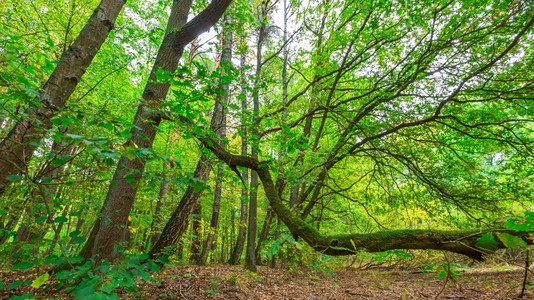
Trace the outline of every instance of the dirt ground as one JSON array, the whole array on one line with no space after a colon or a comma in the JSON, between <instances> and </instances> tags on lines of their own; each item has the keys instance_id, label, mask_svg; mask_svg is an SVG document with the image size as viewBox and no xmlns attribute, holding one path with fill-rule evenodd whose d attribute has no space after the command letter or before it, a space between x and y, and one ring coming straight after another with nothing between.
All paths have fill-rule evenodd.
<instances>
[{"instance_id":1,"label":"dirt ground","mask_svg":"<svg viewBox=\"0 0 534 300\"><path fill-rule=\"evenodd\" d=\"M315 300L366 299L519 299L523 278L522 270L500 272L487 270L465 271L454 280L439 279L435 273L428 273L401 271L361 271L346 269L327 274L312 270L300 270L274 269L261 266L257 274L251 273L238 266L214 265L205 267L193 266L167 268L157 273L155 282L143 282L136 294L123 294L122 299L297 299ZM48 292L36 297L36 299L64 299L70 297L52 288ZM9 292L0 291L0 299L5 299L9 296L29 292L24 290L13 290ZM525 299L534 299L533 290L528 290ZM5 283L9 283L12 278L6 278L7 273L0 273Z\"/></svg>"},{"instance_id":2,"label":"dirt ground","mask_svg":"<svg viewBox=\"0 0 534 300\"><path fill-rule=\"evenodd\" d=\"M437 278L436 273L343 270L326 275L320 272L302 270L290 272L286 270L261 267L257 275L244 271L242 267L220 266L187 267L164 270L159 279L159 283L152 283L144 285L139 296L145 299L302 299L311 300L326 299L330 300L337 299L518 299L521 290L523 275L522 271L492 272L465 272L457 277L455 281ZM523 299L531 299L528 295Z\"/></svg>"}]
</instances>

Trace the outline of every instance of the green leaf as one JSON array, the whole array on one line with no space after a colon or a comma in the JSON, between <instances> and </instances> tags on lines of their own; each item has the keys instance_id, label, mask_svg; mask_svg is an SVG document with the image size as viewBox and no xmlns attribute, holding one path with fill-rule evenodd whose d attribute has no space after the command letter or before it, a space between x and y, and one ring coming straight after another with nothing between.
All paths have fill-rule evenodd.
<instances>
[{"instance_id":1,"label":"green leaf","mask_svg":"<svg viewBox=\"0 0 534 300\"><path fill-rule=\"evenodd\" d=\"M156 272L160 270L162 268L157 264L151 261L146 264L148 268L148 270L152 272Z\"/></svg>"},{"instance_id":2,"label":"green leaf","mask_svg":"<svg viewBox=\"0 0 534 300\"><path fill-rule=\"evenodd\" d=\"M59 155L51 161L52 165L57 166L61 166L65 164L69 161L70 161L72 157L69 155Z\"/></svg>"},{"instance_id":3,"label":"green leaf","mask_svg":"<svg viewBox=\"0 0 534 300\"><path fill-rule=\"evenodd\" d=\"M81 244L85 242L86 240L86 238L84 237L77 236L73 238L71 242L73 244Z\"/></svg>"},{"instance_id":4,"label":"green leaf","mask_svg":"<svg viewBox=\"0 0 534 300\"><path fill-rule=\"evenodd\" d=\"M73 294L73 296L79 299L83 299L87 298L92 295L96 292L96 288L94 286L90 285L83 287L74 291Z\"/></svg>"},{"instance_id":5,"label":"green leaf","mask_svg":"<svg viewBox=\"0 0 534 300\"><path fill-rule=\"evenodd\" d=\"M67 222L68 220L68 218L61 216L60 217L56 217L53 222L56 223L60 223Z\"/></svg>"},{"instance_id":6,"label":"green leaf","mask_svg":"<svg viewBox=\"0 0 534 300\"><path fill-rule=\"evenodd\" d=\"M20 262L22 263L15 264L13 267L14 270L26 270L32 268L35 264L32 262Z\"/></svg>"},{"instance_id":7,"label":"green leaf","mask_svg":"<svg viewBox=\"0 0 534 300\"><path fill-rule=\"evenodd\" d=\"M80 135L72 134L68 133L67 135L66 133L66 137L70 140L75 141L80 141L84 139L84 137Z\"/></svg>"},{"instance_id":8,"label":"green leaf","mask_svg":"<svg viewBox=\"0 0 534 300\"><path fill-rule=\"evenodd\" d=\"M486 233L477 239L475 246L478 248L491 251L495 251L498 249L497 245L498 245L497 241L494 238L492 233Z\"/></svg>"},{"instance_id":9,"label":"green leaf","mask_svg":"<svg viewBox=\"0 0 534 300\"><path fill-rule=\"evenodd\" d=\"M46 272L44 273L38 277L32 282L31 287L35 288L36 289L40 288L49 278L49 274L50 273Z\"/></svg>"},{"instance_id":10,"label":"green leaf","mask_svg":"<svg viewBox=\"0 0 534 300\"><path fill-rule=\"evenodd\" d=\"M55 274L56 279L61 280L66 280L72 278L72 271L70 270L64 270Z\"/></svg>"},{"instance_id":11,"label":"green leaf","mask_svg":"<svg viewBox=\"0 0 534 300\"><path fill-rule=\"evenodd\" d=\"M16 174L10 174L12 175L8 175L7 178L10 182L19 182L23 177L23 176Z\"/></svg>"},{"instance_id":12,"label":"green leaf","mask_svg":"<svg viewBox=\"0 0 534 300\"><path fill-rule=\"evenodd\" d=\"M74 231L73 231L69 233L69 237L73 238L78 236L82 233L80 232L82 231L76 230Z\"/></svg>"},{"instance_id":13,"label":"green leaf","mask_svg":"<svg viewBox=\"0 0 534 300\"><path fill-rule=\"evenodd\" d=\"M152 276L148 273L142 270L139 270L139 275L142 279L146 281L150 281L152 280Z\"/></svg>"},{"instance_id":14,"label":"green leaf","mask_svg":"<svg viewBox=\"0 0 534 300\"><path fill-rule=\"evenodd\" d=\"M68 258L68 262L71 264L76 265L74 264L79 264L84 261L84 258L80 256L76 256Z\"/></svg>"},{"instance_id":15,"label":"green leaf","mask_svg":"<svg viewBox=\"0 0 534 300\"><path fill-rule=\"evenodd\" d=\"M47 217L45 216L40 216L36 218L35 221L37 223L41 223L47 220Z\"/></svg>"},{"instance_id":16,"label":"green leaf","mask_svg":"<svg viewBox=\"0 0 534 300\"><path fill-rule=\"evenodd\" d=\"M9 284L7 289L10 290L16 289L17 288L23 285L27 284L27 280L19 280L14 282L10 284Z\"/></svg>"},{"instance_id":17,"label":"green leaf","mask_svg":"<svg viewBox=\"0 0 534 300\"><path fill-rule=\"evenodd\" d=\"M94 278L88 279L83 280L76 288L73 292L72 295L77 298L80 299L106 299L101 297L104 295L99 295L99 298L95 298L93 297L97 295L102 293L97 293L96 287L101 283L103 279L99 276L95 276Z\"/></svg>"},{"instance_id":18,"label":"green leaf","mask_svg":"<svg viewBox=\"0 0 534 300\"><path fill-rule=\"evenodd\" d=\"M518 237L507 233L504 233L496 232L496 234L499 240L508 248L514 250L519 249L523 249L527 247L527 245L525 241Z\"/></svg>"},{"instance_id":19,"label":"green leaf","mask_svg":"<svg viewBox=\"0 0 534 300\"><path fill-rule=\"evenodd\" d=\"M108 294L112 293L113 289L115 288L111 282L109 281L105 281L100 288L100 290Z\"/></svg>"}]
</instances>

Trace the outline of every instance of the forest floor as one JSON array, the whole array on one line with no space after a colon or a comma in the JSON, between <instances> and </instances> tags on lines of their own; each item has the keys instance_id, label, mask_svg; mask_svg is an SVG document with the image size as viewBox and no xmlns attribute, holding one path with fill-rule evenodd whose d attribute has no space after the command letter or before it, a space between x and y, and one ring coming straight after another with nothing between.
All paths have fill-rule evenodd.
<instances>
[{"instance_id":1,"label":"forest floor","mask_svg":"<svg viewBox=\"0 0 534 300\"><path fill-rule=\"evenodd\" d=\"M247 271L241 266L213 265L204 267L192 266L166 268L156 274L156 280L140 284L138 292L122 295L122 299L299 299L314 300L323 299L327 300L340 299L519 299L524 273L520 270L497 271L490 269L467 270L458 275L455 280L439 279L436 273L423 273L419 271L382 271L378 270L364 271L345 269L332 272L321 272L314 270L290 270L277 268L259 267L257 275ZM38 295L35 299L69 298L69 296L51 288L49 292ZM12 295L25 293L29 290L15 290L8 292L0 291L0 299L5 299ZM533 290L528 290L524 299L534 299ZM16 279L7 277L8 273L0 273L6 283ZM12 276L20 277L13 273L9 273Z\"/></svg>"},{"instance_id":2,"label":"forest floor","mask_svg":"<svg viewBox=\"0 0 534 300\"><path fill-rule=\"evenodd\" d=\"M149 299L303 299L311 300L332 299L518 299L521 289L523 278L521 270L499 272L487 270L482 270L465 272L457 276L456 280L439 279L435 273L424 273L416 271L360 271L348 269L336 271L328 274L311 270L300 270L292 271L260 267L257 275L245 271L240 267L218 265L205 267L186 267L164 270L159 279L159 284L151 283L144 285L141 290L142 298Z\"/></svg>"}]
</instances>

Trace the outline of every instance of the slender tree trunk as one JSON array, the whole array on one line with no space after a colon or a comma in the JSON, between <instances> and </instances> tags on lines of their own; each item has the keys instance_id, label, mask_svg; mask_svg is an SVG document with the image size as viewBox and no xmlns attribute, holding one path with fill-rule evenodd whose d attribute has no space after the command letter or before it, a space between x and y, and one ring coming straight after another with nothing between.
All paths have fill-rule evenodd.
<instances>
[{"instance_id":1,"label":"slender tree trunk","mask_svg":"<svg viewBox=\"0 0 534 300\"><path fill-rule=\"evenodd\" d=\"M40 105L32 107L25 111L8 134L0 143L0 196L4 193L9 181L9 175L16 174L24 174L28 164L32 157L35 149L46 133L52 126L51 120L63 107L87 69L114 26L116 20L126 0L102 0L87 22L75 41L62 56L58 64L46 83L45 83L39 96Z\"/></svg>"},{"instance_id":2,"label":"slender tree trunk","mask_svg":"<svg viewBox=\"0 0 534 300\"><path fill-rule=\"evenodd\" d=\"M249 203L249 213L248 220L246 254L246 268L253 272L257 272L255 252L257 231L257 189L259 184L257 175L255 171L252 171L251 178L250 198ZM255 153L252 150L253 158Z\"/></svg>"},{"instance_id":3,"label":"slender tree trunk","mask_svg":"<svg viewBox=\"0 0 534 300\"><path fill-rule=\"evenodd\" d=\"M163 221L163 216L161 211L164 205L168 195L170 187L171 175L172 168L174 167L174 159L171 155L168 162L164 162L162 166L163 178L160 184L160 189L157 202L153 214L153 216L150 228L150 240L145 242L144 249L155 244L161 234L162 227ZM178 131L173 131L168 138L166 146L166 150L173 145L177 138Z\"/></svg>"},{"instance_id":4,"label":"slender tree trunk","mask_svg":"<svg viewBox=\"0 0 534 300\"><path fill-rule=\"evenodd\" d=\"M77 217L76 226L74 227L74 231L80 233L81 233L82 228L85 223L85 219L83 213L82 213ZM69 241L68 246L69 244L69 248L71 251L79 247L79 244L75 244L74 241L74 237L72 237ZM70 233L71 232L70 229L66 230Z\"/></svg>"},{"instance_id":5,"label":"slender tree trunk","mask_svg":"<svg viewBox=\"0 0 534 300\"><path fill-rule=\"evenodd\" d=\"M253 170L251 174L251 185L250 190L249 213L246 258L246 268L253 272L257 272L255 252L256 248L257 224L258 189L259 185L258 174ZM255 80L253 92L253 119L254 123L252 129L252 135L257 137L259 134L258 125L259 127L259 111L260 107L259 90L259 86L261 74L262 62L262 48L266 33L265 24L262 22L258 30L258 38L256 48L256 65ZM254 159L258 159L258 149L259 141L254 141L251 154ZM266 3L259 4L260 14L262 20L266 18Z\"/></svg>"},{"instance_id":6,"label":"slender tree trunk","mask_svg":"<svg viewBox=\"0 0 534 300\"><path fill-rule=\"evenodd\" d=\"M241 172L241 176L243 183L241 193L240 213L239 228L235 246L231 256L230 264L235 265L240 264L241 256L244 248L246 233L246 225L248 217L248 189L247 185L249 182L249 173L247 168L244 168ZM246 156L248 152L247 131L247 126L245 122L245 117L247 110L247 103L246 88L245 73L246 57L244 52L240 56L241 84L240 82L242 95L241 106L242 119L241 120L241 129L242 133L241 140L241 154Z\"/></svg>"},{"instance_id":7,"label":"slender tree trunk","mask_svg":"<svg viewBox=\"0 0 534 300\"><path fill-rule=\"evenodd\" d=\"M216 182L212 214L210 225L210 229L201 254L197 263L205 266L209 252L215 248L214 238L216 239L219 220L219 214L222 195L222 181L224 176L222 166L219 166L216 178ZM226 115L225 108L228 102L229 96L229 84L220 84L220 87L224 90L224 94L216 100L212 122L216 125L212 127L220 141L220 145L224 148L225 147L226 129ZM219 64L222 69L221 73L223 76L227 73L225 69L231 66L232 52L233 41L232 43L231 20L227 14L225 17L225 22L221 39L222 45L222 49Z\"/></svg>"},{"instance_id":8,"label":"slender tree trunk","mask_svg":"<svg viewBox=\"0 0 534 300\"><path fill-rule=\"evenodd\" d=\"M211 218L210 227L200 255L195 262L200 265L205 265L207 261L208 255L214 245L214 239L216 238L219 219L220 206L222 193L222 179L223 175L222 166L218 168L216 182L217 180L214 195L214 199Z\"/></svg>"},{"instance_id":9,"label":"slender tree trunk","mask_svg":"<svg viewBox=\"0 0 534 300\"><path fill-rule=\"evenodd\" d=\"M54 235L49 248L47 252L47 254L52 254L61 236L61 232L65 223L63 222L59 222L54 229ZM64 219L66 217L69 211L70 207L69 205L66 205L61 215Z\"/></svg>"},{"instance_id":10,"label":"slender tree trunk","mask_svg":"<svg viewBox=\"0 0 534 300\"><path fill-rule=\"evenodd\" d=\"M161 213L161 210L165 201L167 197L170 185L170 181L171 177L170 172L171 170L167 163L164 163L163 167L165 173L164 178L160 184L160 189L158 199L156 203L156 206L154 210L152 222L150 228L151 237L150 238L150 244L153 245L157 240L161 234L158 228L163 221L163 217Z\"/></svg>"},{"instance_id":11,"label":"slender tree trunk","mask_svg":"<svg viewBox=\"0 0 534 300\"><path fill-rule=\"evenodd\" d=\"M202 206L199 200L200 194L197 196L183 197L179 207L182 206L182 203L196 203L192 212L192 226L193 239L191 243L190 253L191 251L190 260L191 261L195 262L199 259L201 251L202 211ZM187 224L189 219L185 214L176 219L181 221L178 226L182 226L183 232L187 228ZM183 207L179 212L184 212L187 210ZM178 238L175 242L171 242L169 245L177 243L179 240ZM209 177L209 171L205 178ZM170 224L170 219L169 221L167 224ZM154 251L155 246L151 252ZM184 233L182 232L180 236Z\"/></svg>"},{"instance_id":12,"label":"slender tree trunk","mask_svg":"<svg viewBox=\"0 0 534 300\"><path fill-rule=\"evenodd\" d=\"M261 230L256 249L255 251L256 255L257 264L259 265L263 265L263 262L260 253L261 250L265 241L267 241L269 232L274 214L273 210L269 207Z\"/></svg>"},{"instance_id":13,"label":"slender tree trunk","mask_svg":"<svg viewBox=\"0 0 534 300\"><path fill-rule=\"evenodd\" d=\"M159 124L164 116L160 109L163 101L167 95L170 85L170 80L163 83L158 82L156 74L162 70L171 74L175 72L186 45L213 26L222 15L232 0L213 0L206 9L186 24L187 18L192 0L174 0L167 26L167 32L161 45L148 82L143 93L143 98L135 116L134 125L131 130L131 137L124 147L132 147L140 149L151 149ZM120 160L114 175L103 206L87 242L80 255L86 258L95 257L113 260L117 258L120 252L118 247L124 246L128 233L128 217L134 202L139 183L146 163L146 157L140 155L132 160L123 156Z\"/></svg>"},{"instance_id":14,"label":"slender tree trunk","mask_svg":"<svg viewBox=\"0 0 534 300\"><path fill-rule=\"evenodd\" d=\"M274 240L278 240L280 237L280 219L278 218L276 218L276 224ZM281 254L279 253L277 253L272 256L270 263L271 268L276 268L277 266L277 256Z\"/></svg>"}]
</instances>

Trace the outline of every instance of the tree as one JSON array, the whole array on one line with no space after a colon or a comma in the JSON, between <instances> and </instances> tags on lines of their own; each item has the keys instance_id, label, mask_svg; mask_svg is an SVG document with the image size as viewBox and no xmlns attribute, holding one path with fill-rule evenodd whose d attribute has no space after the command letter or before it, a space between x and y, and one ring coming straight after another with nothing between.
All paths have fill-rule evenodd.
<instances>
[{"instance_id":1,"label":"tree","mask_svg":"<svg viewBox=\"0 0 534 300\"><path fill-rule=\"evenodd\" d=\"M37 101L19 117L16 123L9 133L0 143L0 196L4 193L13 175L24 174L27 166L37 146L52 125L51 119L63 108L103 43L114 26L116 19L125 3L125 0L102 0L89 19L75 41L62 56L58 64L39 93Z\"/></svg>"},{"instance_id":2,"label":"tree","mask_svg":"<svg viewBox=\"0 0 534 300\"><path fill-rule=\"evenodd\" d=\"M160 106L167 95L170 86L169 75L175 72L186 45L213 26L222 15L231 1L227 0L214 0L198 15L190 21L186 23L191 1L187 0L179 0L173 2L165 36L152 69L150 77L143 93L143 98L137 111L131 133L131 137L126 143L126 147L138 148L131 157L123 156L119 162L100 214L83 249L80 254L85 258L98 257L98 259L116 259L119 253L117 247L127 239L128 225L128 217L134 202L139 182L143 173L147 157L156 135L158 125L165 116ZM164 78L162 83L161 77L162 73ZM160 238L164 236L165 230Z\"/></svg>"},{"instance_id":3,"label":"tree","mask_svg":"<svg viewBox=\"0 0 534 300\"><path fill-rule=\"evenodd\" d=\"M222 48L220 58L216 64L216 67L221 69L221 73L220 94L215 103L214 111L212 119L212 128L220 141L221 146L225 148L226 130L226 108L228 104L229 94L229 81L224 79L228 74L224 70L232 67L231 66L233 39L231 31L231 22L230 17L226 14L221 40ZM217 170L213 204L212 215L210 225L210 230L204 244L201 254L197 263L202 265L206 264L208 255L214 245L214 240L217 236L219 217L219 212L221 204L222 194L222 186L224 177L223 166L219 166Z\"/></svg>"},{"instance_id":4,"label":"tree","mask_svg":"<svg viewBox=\"0 0 534 300\"><path fill-rule=\"evenodd\" d=\"M248 187L249 181L249 174L248 169L244 168L241 172L240 176L242 180L240 203L240 216L236 241L229 264L236 265L240 264L241 258L245 243L246 235L246 225L248 217L248 199L249 191ZM245 77L245 61L246 59L244 50L240 55L240 78L241 115L241 154L245 156L248 152L247 129L245 118L247 111L247 91Z\"/></svg>"},{"instance_id":5,"label":"tree","mask_svg":"<svg viewBox=\"0 0 534 300\"><path fill-rule=\"evenodd\" d=\"M480 258L482 253L475 245L481 231L393 230L363 234L324 235L305 220L319 202L332 195L345 196L359 182L365 179L369 185L388 191L402 190L403 181L414 180L429 194L442 201L444 206L454 206L477 220L471 211L493 202L486 201L496 191L481 193L463 186L452 186L450 175L457 175L450 165L440 169L433 156L425 158L437 144L456 155L456 166L465 164L465 157L476 155L462 144L451 144L449 139L463 139L490 149L497 144L510 146L518 153L530 153L532 139L528 137L530 122L525 116L532 107L526 102L527 84L517 82L517 86L509 85L513 71L525 76L525 60L530 61L531 57L522 55L521 41L526 39L534 21L531 5L522 2L505 13L498 4L482 10L455 7L451 2L409 9L409 18L399 23L396 18L408 15L408 8L389 4L379 9L360 9L349 3L340 4L342 13L324 23L331 30L325 45L328 55L317 58L323 62L319 75L312 80L306 80L306 72L293 68L309 83L288 100L286 105L263 113L261 120L274 119L287 108L291 121L278 127L267 128L259 135L266 136L275 132L285 133L289 141L287 154L302 148L305 154L302 166L296 169L273 172L281 162L279 158L271 156L260 160L253 156L237 155L219 147L205 135L197 135L198 139L218 157L232 167L246 167L257 172L271 206L293 234L300 237L316 250L329 255L346 255L362 249L369 251L384 251L390 249L441 249ZM279 192L289 179L305 182L299 201L303 217L296 216L282 200L289 192ZM336 168L349 164L354 168L357 160L370 163L372 170L352 177L348 186L339 186L340 180L335 178ZM306 90L322 84L325 88L310 104L308 115L301 115L299 108ZM322 116L311 123L318 142L307 143L305 135L293 134L310 115ZM510 113L495 113L495 105L508 108ZM481 15L488 16L489 25L480 20ZM516 102L519 106L511 107L509 102ZM390 185L380 187L381 181Z\"/></svg>"},{"instance_id":6,"label":"tree","mask_svg":"<svg viewBox=\"0 0 534 300\"><path fill-rule=\"evenodd\" d=\"M86 10L101 1L70 0L60 5L38 0L19 5L16 0L6 0L7 5L0 7L0 29L9 32L0 42L0 120L0 138L7 137L18 122L30 122L38 111L46 115L24 130L30 139L12 146L31 156L14 171L0 174L15 183L0 198L0 237L2 257L14 260L38 260L45 255L75 255L89 236L81 255L87 258L114 260L123 253L135 255L151 248L150 258L173 254L173 244L187 250L191 213L202 202L205 221L211 198L215 200L211 226L218 236L202 233L208 240L203 257L212 249L213 259L221 262L230 257L226 241L235 242L231 263L239 263L248 229L247 265L253 270L263 252L270 257L284 239L303 240L322 254L349 255L361 250L436 249L457 252L477 259L489 251L509 245L508 236L523 247L532 228L531 198L534 192L533 134L533 4L529 2L484 0L476 7L466 0L423 1L407 5L401 1L258 1L239 0L226 12L229 1L192 4L197 17L186 23L191 0L128 2L125 15L90 65L69 99L59 110L46 108L38 100L47 79L91 14ZM214 70L215 39L198 39L187 54L186 45L218 20L225 12L235 21L230 28L238 41L239 69L222 67ZM217 183L214 173L224 174L224 186ZM216 248L209 246L209 239L224 241ZM189 63L180 64L181 55L189 55ZM227 135L216 134L224 122ZM256 220L265 220L260 234ZM268 229L276 219L277 230Z\"/></svg>"}]
</instances>

